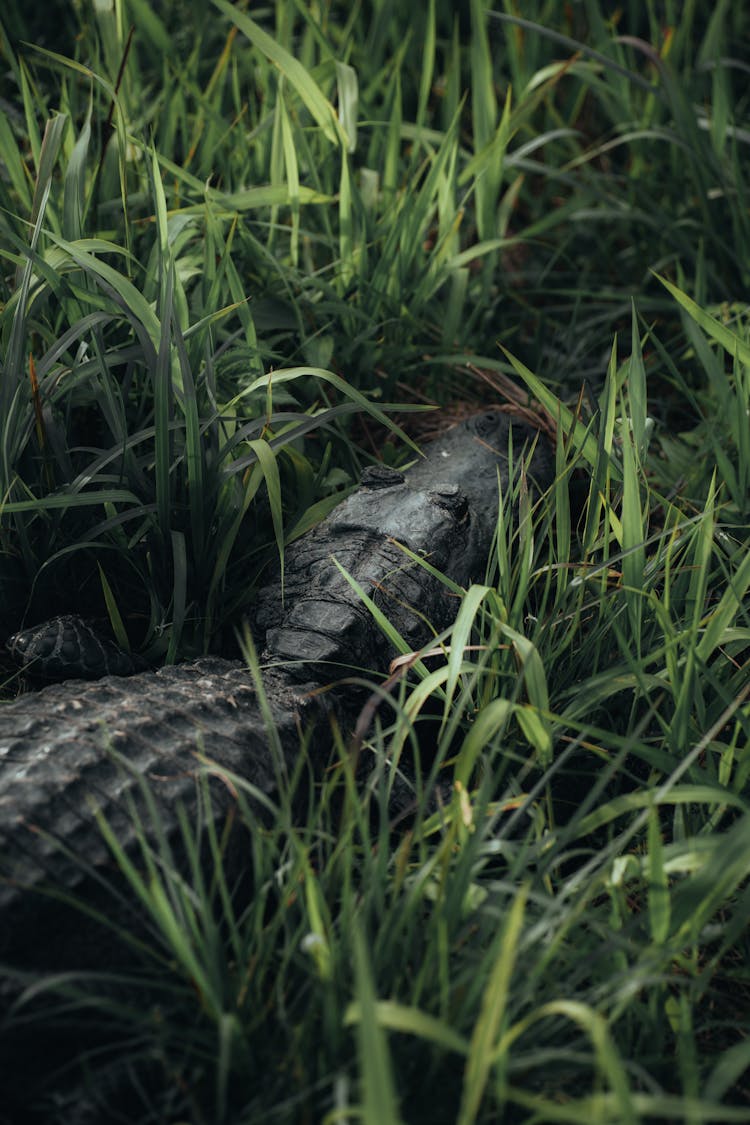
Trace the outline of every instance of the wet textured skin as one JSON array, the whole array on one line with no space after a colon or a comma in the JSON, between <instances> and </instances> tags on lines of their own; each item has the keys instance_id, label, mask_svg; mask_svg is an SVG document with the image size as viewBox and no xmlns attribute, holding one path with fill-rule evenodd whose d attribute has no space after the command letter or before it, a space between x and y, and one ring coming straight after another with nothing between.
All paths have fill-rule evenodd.
<instances>
[{"instance_id":1,"label":"wet textured skin","mask_svg":"<svg viewBox=\"0 0 750 1125\"><path fill-rule=\"evenodd\" d=\"M170 841L179 834L178 803L190 810L196 806L196 772L201 754L251 783L260 794L273 795L282 763L274 762L249 672L239 662L210 658L127 678L110 676L96 682L68 681L22 697L0 709L0 957L32 964L46 937L39 920L60 911L55 901L30 892L52 886L86 896L93 870L115 876L116 870L96 821L95 808L103 813L130 856L138 854L138 840L129 808L132 803L148 827L152 821L137 779L143 777L158 800L160 829ZM312 723L323 707L305 688L270 670L265 681L283 745L291 747L298 738L298 726ZM230 803L230 788L214 780L211 787L213 808L220 814ZM55 962L60 951L57 940L47 951Z\"/></svg>"},{"instance_id":2,"label":"wet textured skin","mask_svg":"<svg viewBox=\"0 0 750 1125\"><path fill-rule=\"evenodd\" d=\"M0 959L31 963L54 960L55 946L47 941L60 907L55 900L33 892L50 885L90 896L96 873L116 871L94 819L93 805L102 810L128 855L138 857L138 838L127 808L130 801L145 811L138 776L146 778L158 804L160 829L171 842L179 837L177 803L195 810L198 753L273 796L277 773L249 672L242 663L212 657L175 667L91 681L70 679L0 705ZM284 588L276 577L259 594L253 630L259 642L265 633L264 688L289 766L299 747L299 729L314 726L310 752L324 763L331 738L315 688L362 669L384 673L394 652L334 559L378 605L413 649L430 640L425 618L439 631L452 622L458 601L402 550L400 544L461 585L482 579L496 523L498 470L505 490L508 486L507 451L511 427L515 459L525 443L538 443L528 472L540 488L550 484L555 459L545 439L493 411L457 426L424 450L428 456L403 474L379 467L365 472L361 488L339 505L323 523L286 550ZM343 686L327 697L343 725L352 722L359 704ZM211 786L218 811L230 804L230 788L215 779Z\"/></svg>"},{"instance_id":3,"label":"wet textured skin","mask_svg":"<svg viewBox=\"0 0 750 1125\"><path fill-rule=\"evenodd\" d=\"M35 627L24 630L8 638L6 647L16 662L27 672L43 680L63 680L72 678L99 679L105 675L126 676L147 668L145 663L123 651L111 641L100 636L88 622L75 615L64 615Z\"/></svg>"},{"instance_id":4,"label":"wet textured skin","mask_svg":"<svg viewBox=\"0 0 750 1125\"><path fill-rule=\"evenodd\" d=\"M255 786L257 815L265 816L262 795L276 796L278 770L294 764L301 729L307 729L309 759L322 770L330 754L331 736L326 711L333 708L342 727L353 726L362 703L345 682L323 696L316 689L350 673L353 666L384 674L393 651L332 559L337 559L414 648L431 637L423 618L440 631L454 619L458 601L401 550L400 543L460 584L483 578L497 517L497 473L507 494L509 422L504 414L490 413L455 427L426 449L427 457L402 475L380 466L366 471L362 485L317 528L286 550L284 587L276 576L259 595L253 630L260 648L265 634L263 682L283 761L275 760L249 672L242 663L210 657L177 667L93 680L71 678L0 706L0 1121L48 1122L42 1094L40 1116L30 1117L30 1103L39 1086L40 1071L78 1056L82 1043L59 1037L46 1007L25 1031L12 1017L11 1003L20 995L24 968L52 970L103 968L113 972L127 964L127 949L115 943L111 930L59 897L71 893L130 931L137 925L121 880L94 817L93 807L101 809L136 868L144 868L131 808L143 818L147 838L167 840L180 863L179 804L197 824L199 754L218 764L210 779L212 806L218 818L233 805L232 787L218 776L223 768ZM66 646L57 647L59 637L15 637L12 647L22 663L44 652L61 659L59 671L89 675L99 659L117 672L131 672L130 658L88 642L84 623L65 624ZM538 443L529 472L541 489L551 482L555 457L546 441L514 422L512 428L514 457L526 441ZM66 1102L87 1125L102 1119L74 1084ZM247 838L236 832L229 870L241 875ZM84 665L76 669L76 643L67 644L77 629L84 640ZM153 822L140 781L147 781L158 823Z\"/></svg>"}]
</instances>

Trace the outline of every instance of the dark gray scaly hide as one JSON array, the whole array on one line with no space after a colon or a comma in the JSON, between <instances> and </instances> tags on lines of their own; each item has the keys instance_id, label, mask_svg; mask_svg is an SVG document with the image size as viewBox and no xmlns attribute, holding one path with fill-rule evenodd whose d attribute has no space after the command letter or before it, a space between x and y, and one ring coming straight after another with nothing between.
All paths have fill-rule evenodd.
<instances>
[{"instance_id":1,"label":"dark gray scaly hide","mask_svg":"<svg viewBox=\"0 0 750 1125\"><path fill-rule=\"evenodd\" d=\"M137 774L147 778L158 803L161 829L169 840L178 841L177 803L196 809L196 755L200 753L272 796L278 773L249 673L243 663L211 657L175 667L94 681L68 680L0 705L0 959L33 963L41 950L44 959L54 954L57 900L32 893L48 885L88 895L95 886L92 872L114 873L114 866L94 819L92 803L101 810L129 855L138 857L138 837L127 810L129 799L144 810ZM524 446L537 445L528 471L538 488L547 488L553 476L554 456L545 438L499 412L489 412L454 427L426 449L426 458L403 474L381 467L366 471L361 488L286 552L284 589L277 577L260 592L253 630L258 640L265 633L264 688L288 766L299 748L299 730L317 721L311 750L324 760L331 741L315 689L359 669L384 672L393 653L367 609L333 561L335 557L415 649L430 639L424 618L440 631L452 622L458 604L440 582L406 556L399 543L462 586L483 577L497 518L497 475L507 493L509 438L517 465ZM353 721L352 698L342 686L328 697L343 724ZM219 811L231 801L229 788L216 781L212 789ZM130 768L121 768L108 748L123 756Z\"/></svg>"}]
</instances>

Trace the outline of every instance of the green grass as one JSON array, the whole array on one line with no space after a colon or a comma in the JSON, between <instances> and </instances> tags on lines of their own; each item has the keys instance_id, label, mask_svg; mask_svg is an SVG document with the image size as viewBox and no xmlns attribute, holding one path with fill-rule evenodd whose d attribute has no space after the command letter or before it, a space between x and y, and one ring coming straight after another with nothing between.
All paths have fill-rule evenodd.
<instances>
[{"instance_id":1,"label":"green grass","mask_svg":"<svg viewBox=\"0 0 750 1125\"><path fill-rule=\"evenodd\" d=\"M208 832L216 876L206 882L193 829L184 825L188 871L149 853L128 873L146 925L141 967L122 1000L97 976L37 981L10 1021L21 1028L47 994L46 1022L64 1036L83 1026L96 1043L82 1065L95 1120L222 1122L697 1122L750 1121L748 874L750 863L750 378L747 19L741 5L630 5L535 3L521 6L449 3L333 5L148 5L132 0L119 7L62 5L54 44L40 15L11 4L1 18L0 131L0 625L6 632L66 608L109 619L117 633L157 663L228 647L267 565L335 503L368 460L406 458L417 405L491 402L511 376L557 420L558 481L537 504L503 502L485 582L467 591L443 656L410 667L379 707L359 749L365 777L352 775L349 732L331 733L331 767L300 804L306 756L261 827L238 780L254 894L242 909L223 875L220 825ZM394 824L387 801L398 770L415 789L416 816ZM60 1079L56 1102L41 1088L48 1121L70 1119ZM427 798L437 782L446 796L437 812Z\"/></svg>"}]
</instances>

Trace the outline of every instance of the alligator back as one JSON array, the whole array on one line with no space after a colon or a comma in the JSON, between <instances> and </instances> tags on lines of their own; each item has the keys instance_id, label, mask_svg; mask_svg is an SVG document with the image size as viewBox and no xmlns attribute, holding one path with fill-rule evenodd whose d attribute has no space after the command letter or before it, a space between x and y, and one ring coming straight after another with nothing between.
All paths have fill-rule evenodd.
<instances>
[{"instance_id":1,"label":"alligator back","mask_svg":"<svg viewBox=\"0 0 750 1125\"><path fill-rule=\"evenodd\" d=\"M102 810L128 855L138 857L139 838L129 809L145 809L139 775L148 780L161 818L151 835L179 844L178 802L196 812L195 775L199 752L254 784L260 793L274 793L278 770L249 673L241 662L207 658L186 665L90 682L70 680L0 705L0 947L26 955L56 927L40 926L41 899L27 892L48 885L89 895L99 872L113 867L91 808ZM260 593L255 621L259 641L265 633L264 687L284 755L291 764L299 749L299 730L321 714L309 690L359 668L383 672L393 651L337 562L380 607L413 649L430 638L430 626L440 631L454 619L458 600L402 547L461 585L483 575L496 522L498 473L506 494L509 483L507 452L511 438L515 455L539 436L494 411L463 423L428 448L426 459L403 474L382 468L366 471L362 488L344 501L320 526L288 548L284 583L278 574ZM550 482L554 460L548 444L539 441L529 467L540 488ZM353 721L359 703L343 685L328 696L343 726ZM325 761L330 742L320 722L312 756ZM214 790L219 810L230 802L229 788L217 782ZM55 917L56 902L48 899L46 917Z\"/></svg>"},{"instance_id":2,"label":"alligator back","mask_svg":"<svg viewBox=\"0 0 750 1125\"><path fill-rule=\"evenodd\" d=\"M196 774L202 756L247 780L261 794L271 795L277 790L278 774L292 763L274 761L250 674L242 662L210 658L127 678L109 676L96 682L66 681L23 696L0 708L0 957L33 961L41 943L54 959L60 925L40 926L40 919L61 913L60 905L37 894L46 887L89 894L94 873L114 876L117 870L96 822L96 810L105 816L126 853L137 856L140 847L133 809L144 824L147 836L174 842L179 833L178 805L196 810ZM282 747L291 747L298 738L296 724L309 725L321 707L298 685L289 683L283 675L270 672L266 685ZM214 780L211 801L218 814L231 802L229 787ZM145 780L158 808L159 822L157 833L138 778Z\"/></svg>"}]
</instances>

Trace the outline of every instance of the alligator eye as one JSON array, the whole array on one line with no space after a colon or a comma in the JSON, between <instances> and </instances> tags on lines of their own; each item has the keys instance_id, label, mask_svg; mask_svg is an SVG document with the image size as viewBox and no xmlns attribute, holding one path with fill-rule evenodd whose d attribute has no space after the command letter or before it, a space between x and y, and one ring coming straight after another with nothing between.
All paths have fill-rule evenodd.
<instances>
[{"instance_id":1,"label":"alligator eye","mask_svg":"<svg viewBox=\"0 0 750 1125\"><path fill-rule=\"evenodd\" d=\"M9 636L5 643L7 649L11 652L20 654L24 652L28 641L28 633L24 633L22 632Z\"/></svg>"},{"instance_id":2,"label":"alligator eye","mask_svg":"<svg viewBox=\"0 0 750 1125\"><path fill-rule=\"evenodd\" d=\"M390 487L403 483L405 478L403 473L388 466L379 464L375 464L365 468L361 474L360 483L363 487L374 489Z\"/></svg>"},{"instance_id":3,"label":"alligator eye","mask_svg":"<svg viewBox=\"0 0 750 1125\"><path fill-rule=\"evenodd\" d=\"M438 506L454 514L457 520L463 519L468 512L468 500L464 493L454 484L437 484L429 493L430 499Z\"/></svg>"}]
</instances>

